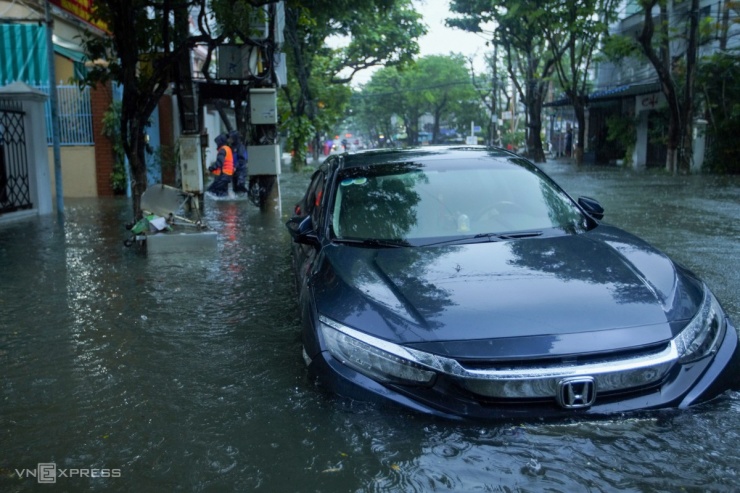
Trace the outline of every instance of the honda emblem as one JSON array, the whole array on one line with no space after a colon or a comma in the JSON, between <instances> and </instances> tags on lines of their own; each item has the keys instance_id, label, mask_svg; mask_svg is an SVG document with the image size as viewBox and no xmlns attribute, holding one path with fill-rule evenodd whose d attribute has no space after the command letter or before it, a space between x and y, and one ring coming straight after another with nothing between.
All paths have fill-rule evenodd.
<instances>
[{"instance_id":1,"label":"honda emblem","mask_svg":"<svg viewBox=\"0 0 740 493\"><path fill-rule=\"evenodd\" d=\"M588 408L594 404L596 397L596 388L594 378L586 376L584 377L572 377L563 379L558 382L557 402L562 407L566 409L571 409Z\"/></svg>"}]
</instances>

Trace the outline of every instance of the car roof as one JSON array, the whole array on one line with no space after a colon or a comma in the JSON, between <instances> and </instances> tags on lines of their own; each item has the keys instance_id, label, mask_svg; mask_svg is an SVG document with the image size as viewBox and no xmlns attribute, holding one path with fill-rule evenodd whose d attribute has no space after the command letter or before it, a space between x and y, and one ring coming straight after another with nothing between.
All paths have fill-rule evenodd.
<instances>
[{"instance_id":1,"label":"car roof","mask_svg":"<svg viewBox=\"0 0 740 493\"><path fill-rule=\"evenodd\" d=\"M491 158L500 158L504 160L521 157L515 154L500 148L482 146L460 145L428 146L408 148L378 149L366 150L353 153L346 153L340 157L340 168L345 169L357 168L385 164L416 162L421 163L442 160Z\"/></svg>"}]
</instances>

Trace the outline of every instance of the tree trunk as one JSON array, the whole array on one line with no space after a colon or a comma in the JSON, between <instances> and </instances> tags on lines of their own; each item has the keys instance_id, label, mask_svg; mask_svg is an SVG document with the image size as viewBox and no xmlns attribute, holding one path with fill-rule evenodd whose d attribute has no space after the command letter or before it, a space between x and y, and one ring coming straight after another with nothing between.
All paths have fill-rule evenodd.
<instances>
[{"instance_id":1,"label":"tree trunk","mask_svg":"<svg viewBox=\"0 0 740 493\"><path fill-rule=\"evenodd\" d=\"M418 125L419 115L416 113L412 113L408 118L404 118L405 125L407 136L407 146L413 146L418 145Z\"/></svg>"},{"instance_id":2,"label":"tree trunk","mask_svg":"<svg viewBox=\"0 0 740 493\"><path fill-rule=\"evenodd\" d=\"M585 134L586 130L585 111L585 107L578 99L575 105L574 103L574 110L578 126L577 137L573 151L573 155L577 166L583 164L583 158L585 150Z\"/></svg>"},{"instance_id":3,"label":"tree trunk","mask_svg":"<svg viewBox=\"0 0 740 493\"><path fill-rule=\"evenodd\" d=\"M670 45L668 35L668 16L663 4L656 0L651 0L642 5L644 10L643 27L638 39L643 51L657 72L663 93L666 97L669 110L669 126L667 140L667 147L666 170L670 172L675 172L675 154L678 142L677 128L680 112L675 83L672 76L670 62ZM653 41L655 34L655 25L652 14L652 8L659 4L659 11L660 47L661 51L660 56L653 47Z\"/></svg>"},{"instance_id":4,"label":"tree trunk","mask_svg":"<svg viewBox=\"0 0 740 493\"><path fill-rule=\"evenodd\" d=\"M545 158L541 136L542 125L541 116L541 105L531 108L529 112L529 121L528 128L529 132L527 145L528 147L529 158L536 163L540 163L545 162Z\"/></svg>"},{"instance_id":5,"label":"tree trunk","mask_svg":"<svg viewBox=\"0 0 740 493\"><path fill-rule=\"evenodd\" d=\"M435 111L434 120L432 131L432 136L431 143L435 144L439 144L440 123L440 119L441 109L437 109L439 110Z\"/></svg>"},{"instance_id":6,"label":"tree trunk","mask_svg":"<svg viewBox=\"0 0 740 493\"><path fill-rule=\"evenodd\" d=\"M304 41L301 35L302 31L299 25L300 13L296 8L287 7L285 14L285 35L291 41L287 45L291 47L296 67L296 80L300 89L296 104L294 108L292 117L303 124L303 119L307 117L310 123L314 123L316 115L316 102L312 100L312 95L309 83L311 72L310 63L304 55L305 50ZM305 163L305 154L303 147L312 137L307 138L302 131L292 136L293 152L292 167L294 171L301 169ZM319 139L316 137L313 155L316 160L319 156L318 151Z\"/></svg>"},{"instance_id":7,"label":"tree trunk","mask_svg":"<svg viewBox=\"0 0 740 493\"><path fill-rule=\"evenodd\" d=\"M142 217L141 198L148 185L145 151L146 153L146 135L144 126L137 124L132 125L129 150L127 152L131 173L132 181L132 192L134 221L138 221Z\"/></svg>"},{"instance_id":8,"label":"tree trunk","mask_svg":"<svg viewBox=\"0 0 740 493\"><path fill-rule=\"evenodd\" d=\"M137 219L141 218L143 213L141 206L141 198L147 187L147 170L144 156L139 156L138 163L132 163L132 173L134 180L132 191L134 200L134 214ZM142 151L140 154L144 154Z\"/></svg>"},{"instance_id":9,"label":"tree trunk","mask_svg":"<svg viewBox=\"0 0 740 493\"><path fill-rule=\"evenodd\" d=\"M298 150L303 146L304 143L298 134L292 134L290 138L292 152L291 161L291 169L294 171L300 171L303 167L305 163L305 155Z\"/></svg>"},{"instance_id":10,"label":"tree trunk","mask_svg":"<svg viewBox=\"0 0 740 493\"><path fill-rule=\"evenodd\" d=\"M686 50L686 75L681 117L683 122L683 128L679 130L683 133L680 143L680 152L678 166L679 171L686 173L690 173L693 160L693 118L694 86L696 75L697 47L699 6L699 0L692 0L689 15L688 40Z\"/></svg>"},{"instance_id":11,"label":"tree trunk","mask_svg":"<svg viewBox=\"0 0 740 493\"><path fill-rule=\"evenodd\" d=\"M528 120L528 125L527 146L528 156L534 163L542 163L546 161L545 155L543 149L541 134L542 128L542 109L547 85L532 74L527 85L527 93L525 94Z\"/></svg>"}]
</instances>

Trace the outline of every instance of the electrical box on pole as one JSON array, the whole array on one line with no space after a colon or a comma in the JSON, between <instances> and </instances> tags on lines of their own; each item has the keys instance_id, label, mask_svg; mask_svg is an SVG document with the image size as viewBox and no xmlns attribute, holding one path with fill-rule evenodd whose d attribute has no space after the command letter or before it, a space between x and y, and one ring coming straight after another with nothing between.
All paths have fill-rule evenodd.
<instances>
[{"instance_id":1,"label":"electrical box on pole","mask_svg":"<svg viewBox=\"0 0 740 493\"><path fill-rule=\"evenodd\" d=\"M182 188L183 192L192 193L200 195L204 193L204 171L201 156L201 135L182 135L179 140L179 157Z\"/></svg>"},{"instance_id":2,"label":"electrical box on pole","mask_svg":"<svg viewBox=\"0 0 740 493\"><path fill-rule=\"evenodd\" d=\"M277 93L275 88L253 88L249 90L250 101L249 99L250 111L250 120L253 125L277 125L278 121L277 110Z\"/></svg>"},{"instance_id":3,"label":"electrical box on pole","mask_svg":"<svg viewBox=\"0 0 740 493\"><path fill-rule=\"evenodd\" d=\"M250 122L254 130L253 133L256 137L247 147L249 158L248 172L250 176L265 175L279 175L281 162L279 146L277 142L277 127L278 122L277 107L277 90L273 87L268 88L251 88L249 92Z\"/></svg>"},{"instance_id":4,"label":"electrical box on pole","mask_svg":"<svg viewBox=\"0 0 740 493\"><path fill-rule=\"evenodd\" d=\"M248 171L250 176L259 175L280 175L280 153L278 144L271 144L269 145L248 145L247 148L249 159Z\"/></svg>"}]
</instances>

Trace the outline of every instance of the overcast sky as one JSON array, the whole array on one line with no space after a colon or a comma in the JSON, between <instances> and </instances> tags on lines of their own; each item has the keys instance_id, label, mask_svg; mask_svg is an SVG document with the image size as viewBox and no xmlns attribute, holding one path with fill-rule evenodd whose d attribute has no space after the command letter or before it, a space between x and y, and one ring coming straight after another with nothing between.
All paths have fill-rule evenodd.
<instances>
[{"instance_id":1,"label":"overcast sky","mask_svg":"<svg viewBox=\"0 0 740 493\"><path fill-rule=\"evenodd\" d=\"M459 53L467 57L475 56L475 71L480 72L485 70L484 54L491 49L485 46L485 36L451 28L445 27L445 19L451 16L449 9L449 0L412 0L418 11L422 13L424 22L428 28L428 34L419 39L420 51L420 56L433 55L447 55L451 53ZM353 86L366 83L372 75L372 70L366 70L355 75L353 82Z\"/></svg>"},{"instance_id":2,"label":"overcast sky","mask_svg":"<svg viewBox=\"0 0 740 493\"><path fill-rule=\"evenodd\" d=\"M450 52L461 53L466 56L478 55L482 58L485 51L489 49L485 45L486 39L483 34L470 33L459 29L445 27L445 19L452 16L449 10L449 0L414 0L417 10L422 13L424 22L428 27L428 34L419 39L420 48L422 56L436 54L449 54Z\"/></svg>"}]
</instances>

